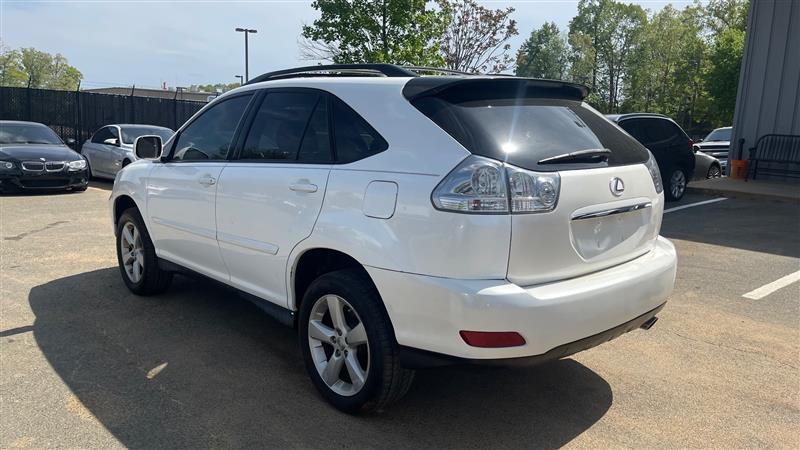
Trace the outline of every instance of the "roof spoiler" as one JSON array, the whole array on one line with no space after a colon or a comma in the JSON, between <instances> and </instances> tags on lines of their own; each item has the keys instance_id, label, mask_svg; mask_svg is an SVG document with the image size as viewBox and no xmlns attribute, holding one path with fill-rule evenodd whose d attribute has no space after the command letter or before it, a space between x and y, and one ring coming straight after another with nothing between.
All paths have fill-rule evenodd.
<instances>
[{"instance_id":1,"label":"roof spoiler","mask_svg":"<svg viewBox=\"0 0 800 450\"><path fill-rule=\"evenodd\" d=\"M469 77L419 77L409 80L403 90L403 94L407 99L412 100L422 97L447 95L471 100L484 99L531 97L557 98L581 101L585 99L589 91L587 87L579 84L553 80L513 77L515 76L471 76Z\"/></svg>"}]
</instances>

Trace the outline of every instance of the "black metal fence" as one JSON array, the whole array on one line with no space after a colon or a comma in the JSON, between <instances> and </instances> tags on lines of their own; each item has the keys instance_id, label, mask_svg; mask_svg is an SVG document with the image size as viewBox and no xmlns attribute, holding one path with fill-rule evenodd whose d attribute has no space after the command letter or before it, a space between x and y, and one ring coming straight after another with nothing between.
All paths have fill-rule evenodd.
<instances>
[{"instance_id":1,"label":"black metal fence","mask_svg":"<svg viewBox=\"0 0 800 450\"><path fill-rule=\"evenodd\" d=\"M49 126L63 139L72 138L76 140L77 148L98 129L105 125L117 123L146 124L168 127L175 130L207 103L174 99L92 93L77 91L65 91L11 87L0 87L0 120L19 120L39 122Z\"/></svg>"}]
</instances>

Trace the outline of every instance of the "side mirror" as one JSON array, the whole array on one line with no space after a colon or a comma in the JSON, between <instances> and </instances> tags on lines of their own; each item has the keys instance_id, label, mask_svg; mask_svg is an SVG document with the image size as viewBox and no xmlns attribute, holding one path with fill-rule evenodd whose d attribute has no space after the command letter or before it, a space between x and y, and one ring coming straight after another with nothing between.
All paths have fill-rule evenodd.
<instances>
[{"instance_id":1,"label":"side mirror","mask_svg":"<svg viewBox=\"0 0 800 450\"><path fill-rule=\"evenodd\" d=\"M145 135L137 138L134 143L134 153L138 159L156 159L160 158L162 151L162 144L161 137L156 135Z\"/></svg>"},{"instance_id":2,"label":"side mirror","mask_svg":"<svg viewBox=\"0 0 800 450\"><path fill-rule=\"evenodd\" d=\"M119 140L116 138L109 138L105 140L104 139L103 143L108 145L119 146Z\"/></svg>"}]
</instances>

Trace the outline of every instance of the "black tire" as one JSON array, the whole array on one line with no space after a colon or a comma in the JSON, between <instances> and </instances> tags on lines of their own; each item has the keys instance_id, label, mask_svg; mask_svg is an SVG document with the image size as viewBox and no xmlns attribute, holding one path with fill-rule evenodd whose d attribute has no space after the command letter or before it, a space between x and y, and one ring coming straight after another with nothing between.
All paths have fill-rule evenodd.
<instances>
[{"instance_id":1,"label":"black tire","mask_svg":"<svg viewBox=\"0 0 800 450\"><path fill-rule=\"evenodd\" d=\"M124 168L132 162L126 158L125 161L124 159L121 165L121 168Z\"/></svg>"},{"instance_id":2,"label":"black tire","mask_svg":"<svg viewBox=\"0 0 800 450\"><path fill-rule=\"evenodd\" d=\"M83 192L87 190L88 186L84 186L80 187L72 188L72 191L75 192Z\"/></svg>"},{"instance_id":3,"label":"black tire","mask_svg":"<svg viewBox=\"0 0 800 450\"><path fill-rule=\"evenodd\" d=\"M398 348L390 321L383 307L379 293L370 279L363 271L355 269L345 269L322 275L312 282L305 294L301 304L299 321L299 339L306 368L313 383L324 398L337 409L347 413L370 412L380 411L400 399L408 392L414 377L414 371L401 367ZM364 325L368 342L369 364L364 384L358 392L349 396L339 394L326 384L316 367L312 356L311 343L308 332L312 310L317 301L329 295L339 296L346 301Z\"/></svg>"},{"instance_id":4,"label":"black tire","mask_svg":"<svg viewBox=\"0 0 800 450\"><path fill-rule=\"evenodd\" d=\"M686 171L679 167L674 167L667 174L664 193L667 201L678 201L684 196L688 182ZM682 179L682 186L681 188L680 181Z\"/></svg>"},{"instance_id":5,"label":"black tire","mask_svg":"<svg viewBox=\"0 0 800 450\"><path fill-rule=\"evenodd\" d=\"M716 163L712 163L708 170L706 178L709 179L716 178L720 178L722 175L722 171L720 165Z\"/></svg>"},{"instance_id":6,"label":"black tire","mask_svg":"<svg viewBox=\"0 0 800 450\"><path fill-rule=\"evenodd\" d=\"M118 263L123 280L130 291L137 295L147 296L164 292L169 286L172 280L173 273L161 269L158 264L158 259L152 242L143 220L137 208L129 208L122 213L117 225L116 248ZM136 227L142 247L143 259L144 263L140 278L135 281L131 279L124 266L122 250L123 230L129 222Z\"/></svg>"}]
</instances>

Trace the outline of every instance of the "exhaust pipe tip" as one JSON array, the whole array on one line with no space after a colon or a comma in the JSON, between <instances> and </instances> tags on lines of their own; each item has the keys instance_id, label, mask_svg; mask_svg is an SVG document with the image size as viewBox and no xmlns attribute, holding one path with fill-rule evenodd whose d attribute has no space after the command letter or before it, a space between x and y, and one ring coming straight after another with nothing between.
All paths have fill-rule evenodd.
<instances>
[{"instance_id":1,"label":"exhaust pipe tip","mask_svg":"<svg viewBox=\"0 0 800 450\"><path fill-rule=\"evenodd\" d=\"M645 330L649 330L658 321L658 317L654 316L643 323L640 327L641 329Z\"/></svg>"}]
</instances>

